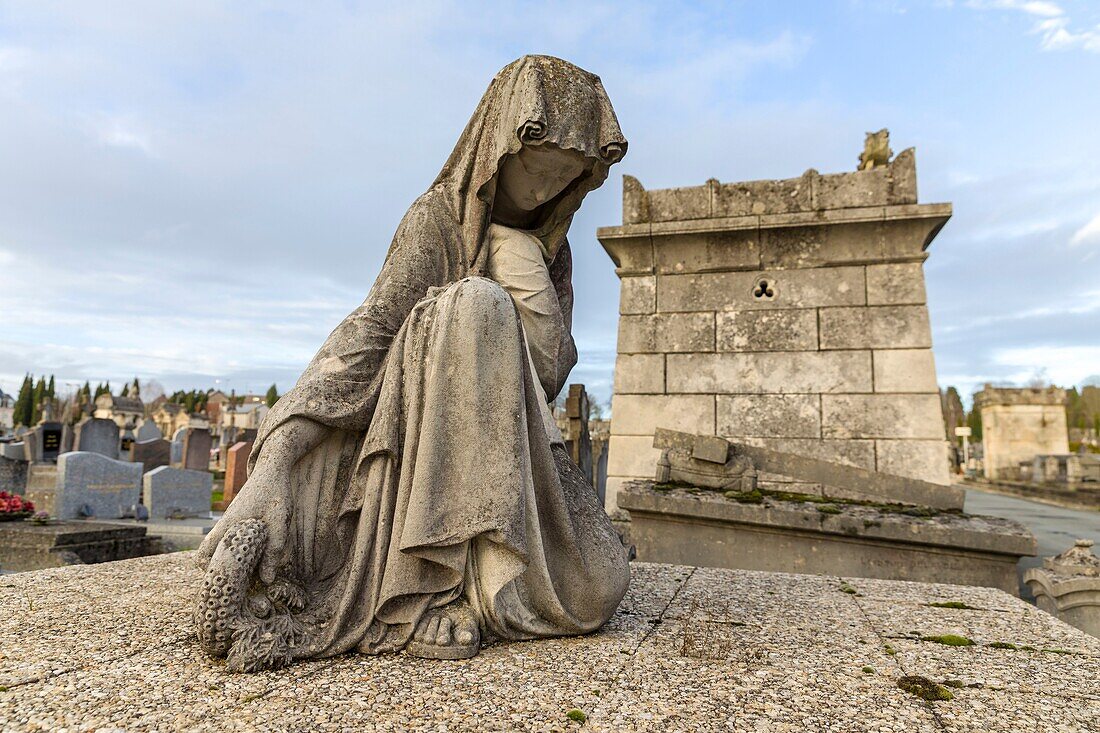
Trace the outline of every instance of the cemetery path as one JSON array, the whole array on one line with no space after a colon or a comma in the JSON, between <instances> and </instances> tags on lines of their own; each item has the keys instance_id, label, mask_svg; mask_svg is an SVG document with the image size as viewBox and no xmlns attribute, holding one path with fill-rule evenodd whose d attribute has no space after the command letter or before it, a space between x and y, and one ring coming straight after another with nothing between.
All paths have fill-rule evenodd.
<instances>
[{"instance_id":1,"label":"cemetery path","mask_svg":"<svg viewBox=\"0 0 1100 733\"><path fill-rule=\"evenodd\" d=\"M1032 596L1023 584L1022 577L1025 569L1042 566L1042 558L1058 554L1070 547L1077 538L1092 539L1100 546L1100 512L1065 508L996 493L978 490L967 486L965 508L966 513L994 516L1017 521L1028 527L1035 535L1038 541L1038 557L1022 558L1018 564L1018 573L1021 585L1021 597L1032 601Z\"/></svg>"}]
</instances>

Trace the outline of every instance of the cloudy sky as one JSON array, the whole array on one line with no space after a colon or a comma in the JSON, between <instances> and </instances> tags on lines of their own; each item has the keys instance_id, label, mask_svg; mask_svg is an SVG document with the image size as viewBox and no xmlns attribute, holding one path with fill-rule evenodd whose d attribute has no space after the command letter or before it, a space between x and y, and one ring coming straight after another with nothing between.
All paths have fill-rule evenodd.
<instances>
[{"instance_id":1,"label":"cloudy sky","mask_svg":"<svg viewBox=\"0 0 1100 733\"><path fill-rule=\"evenodd\" d=\"M406 206L431 183L493 73L524 52L557 54L601 75L630 141L630 153L603 189L591 195L573 227L580 362L572 377L606 398L613 366L618 288L612 265L593 235L596 227L620 222L620 173L631 173L651 188L800 175L809 166L824 172L853 170L865 131L889 126L895 151L915 145L922 202L953 201L956 215L934 243L926 267L939 380L967 391L986 380L1024 382L1041 375L1066 386L1100 378L1100 6L1090 0L743 2L503 2L301 3L0 0L0 388L13 392L25 371L55 373L61 383L155 377L167 388L287 389L332 327L366 295Z\"/></svg>"}]
</instances>

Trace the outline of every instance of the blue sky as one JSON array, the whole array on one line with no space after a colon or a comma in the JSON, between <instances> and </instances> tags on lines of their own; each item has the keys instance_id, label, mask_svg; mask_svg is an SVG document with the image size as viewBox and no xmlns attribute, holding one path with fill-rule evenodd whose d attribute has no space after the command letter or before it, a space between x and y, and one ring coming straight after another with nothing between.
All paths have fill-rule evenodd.
<instances>
[{"instance_id":1,"label":"blue sky","mask_svg":"<svg viewBox=\"0 0 1100 733\"><path fill-rule=\"evenodd\" d=\"M605 187L590 196L572 228L577 308L574 328L582 359L572 377L606 398L614 359L618 282L593 230L620 221L620 173L635 175L649 188L796 176L811 167L823 172L853 170L865 131L890 127L894 151L916 146L921 201L955 203L955 216L933 244L926 269L939 381L968 391L987 380L1020 383L1042 377L1067 386L1100 376L1100 3L1081 1L599 3L405 2L398 7L366 3L0 2L0 387L12 392L26 371L56 373L61 383L153 377L169 388L288 389L331 328L367 294L403 211L434 179L492 74L523 52L558 54L602 76L631 146Z\"/></svg>"}]
</instances>

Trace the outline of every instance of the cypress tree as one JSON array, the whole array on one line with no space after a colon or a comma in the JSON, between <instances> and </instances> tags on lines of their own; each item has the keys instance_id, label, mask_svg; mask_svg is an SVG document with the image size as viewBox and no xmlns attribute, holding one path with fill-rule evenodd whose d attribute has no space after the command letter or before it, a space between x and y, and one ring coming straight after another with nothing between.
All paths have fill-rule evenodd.
<instances>
[{"instance_id":1,"label":"cypress tree","mask_svg":"<svg viewBox=\"0 0 1100 733\"><path fill-rule=\"evenodd\" d=\"M279 398L279 396L276 385L273 383L266 392L265 399L266 406L270 408L273 407Z\"/></svg>"},{"instance_id":2,"label":"cypress tree","mask_svg":"<svg viewBox=\"0 0 1100 733\"><path fill-rule=\"evenodd\" d=\"M121 391L119 396L121 397L125 397L129 396L129 389L130 385L127 383L128 384L124 384L124 386Z\"/></svg>"},{"instance_id":3,"label":"cypress tree","mask_svg":"<svg viewBox=\"0 0 1100 733\"><path fill-rule=\"evenodd\" d=\"M33 413L33 383L31 374L27 374L21 386L14 409L13 416L13 421L15 425L30 426Z\"/></svg>"},{"instance_id":4,"label":"cypress tree","mask_svg":"<svg viewBox=\"0 0 1100 733\"><path fill-rule=\"evenodd\" d=\"M39 381L35 384L32 397L32 414L31 421L27 425L36 425L41 417L41 405L43 400L46 395L46 383L44 377L39 377Z\"/></svg>"},{"instance_id":5,"label":"cypress tree","mask_svg":"<svg viewBox=\"0 0 1100 733\"><path fill-rule=\"evenodd\" d=\"M56 396L55 389L55 377L51 373L47 386L46 391L48 396L52 399Z\"/></svg>"}]
</instances>

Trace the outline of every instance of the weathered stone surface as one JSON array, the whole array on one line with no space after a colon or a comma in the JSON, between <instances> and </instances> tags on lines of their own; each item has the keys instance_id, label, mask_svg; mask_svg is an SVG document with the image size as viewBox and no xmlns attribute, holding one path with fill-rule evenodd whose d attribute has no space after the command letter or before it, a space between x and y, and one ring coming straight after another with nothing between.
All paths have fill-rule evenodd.
<instances>
[{"instance_id":1,"label":"weathered stone surface","mask_svg":"<svg viewBox=\"0 0 1100 733\"><path fill-rule=\"evenodd\" d=\"M934 393L938 392L932 349L888 349L873 351L872 357L874 368L874 388L876 392L889 393Z\"/></svg>"},{"instance_id":2,"label":"weathered stone surface","mask_svg":"<svg viewBox=\"0 0 1100 733\"><path fill-rule=\"evenodd\" d=\"M768 351L816 351L818 344L817 309L790 309L772 311L758 310L718 312L716 316L717 340L717 351L740 351L745 352Z\"/></svg>"},{"instance_id":3,"label":"weathered stone surface","mask_svg":"<svg viewBox=\"0 0 1100 733\"><path fill-rule=\"evenodd\" d=\"M619 354L617 358L614 377L614 392L618 394L662 394L665 390L665 354Z\"/></svg>"},{"instance_id":4,"label":"weathered stone surface","mask_svg":"<svg viewBox=\"0 0 1100 733\"><path fill-rule=\"evenodd\" d=\"M644 395L618 394L613 397L613 413L615 417L611 427L612 435L635 435L652 436L657 427L701 434L713 434L715 429L715 398L711 395Z\"/></svg>"},{"instance_id":5,"label":"weathered stone surface","mask_svg":"<svg viewBox=\"0 0 1100 733\"><path fill-rule=\"evenodd\" d=\"M119 459L119 427L114 421L103 418L86 418L76 425L74 433L74 450L80 452L87 452L96 453L111 459Z\"/></svg>"},{"instance_id":6,"label":"weathered stone surface","mask_svg":"<svg viewBox=\"0 0 1100 733\"><path fill-rule=\"evenodd\" d=\"M871 356L869 351L837 351L831 352L680 354L668 354L666 361L666 385L669 393L712 393L716 394L741 393L844 393L871 391Z\"/></svg>"},{"instance_id":7,"label":"weathered stone surface","mask_svg":"<svg viewBox=\"0 0 1100 733\"><path fill-rule=\"evenodd\" d=\"M145 474L143 478L143 503L148 510L151 519L209 516L211 509L211 496L213 489L213 476L207 471L200 471L161 466Z\"/></svg>"},{"instance_id":8,"label":"weathered stone surface","mask_svg":"<svg viewBox=\"0 0 1100 733\"><path fill-rule=\"evenodd\" d=\"M926 296L922 265L915 263L896 263L868 265L866 273L867 281L867 305L887 305L926 304Z\"/></svg>"},{"instance_id":9,"label":"weathered stone surface","mask_svg":"<svg viewBox=\"0 0 1100 733\"><path fill-rule=\"evenodd\" d=\"M715 319L712 313L676 313L641 316L620 316L618 333L618 349L620 353L668 353L713 351L715 340Z\"/></svg>"},{"instance_id":10,"label":"weathered stone surface","mask_svg":"<svg viewBox=\"0 0 1100 733\"><path fill-rule=\"evenodd\" d=\"M834 395L824 394L822 398L822 435L831 438L884 438L943 439L942 415L938 395L913 394L909 395L860 395L852 394Z\"/></svg>"},{"instance_id":11,"label":"weathered stone surface","mask_svg":"<svg viewBox=\"0 0 1100 733\"><path fill-rule=\"evenodd\" d=\"M149 536L145 526L121 526L114 524L85 521L55 521L43 526L25 522L0 522L0 569L8 573L18 573L84 563L90 564L116 561L156 554L162 551L157 537Z\"/></svg>"},{"instance_id":12,"label":"weathered stone surface","mask_svg":"<svg viewBox=\"0 0 1100 733\"><path fill-rule=\"evenodd\" d=\"M1025 572L1024 580L1035 596L1039 608L1094 637L1100 638L1100 561L1092 552L1094 541L1086 539L1078 539L1073 546L1056 556L1045 558L1042 568L1030 568Z\"/></svg>"},{"instance_id":13,"label":"weathered stone surface","mask_svg":"<svg viewBox=\"0 0 1100 733\"><path fill-rule=\"evenodd\" d=\"M804 269L746 272L727 272L692 275L658 275L657 309L659 313L674 312L825 307L830 306L861 305L865 303L864 267L836 267L819 270ZM771 297L758 297L754 295L765 281L773 293Z\"/></svg>"},{"instance_id":14,"label":"weathered stone surface","mask_svg":"<svg viewBox=\"0 0 1100 733\"><path fill-rule=\"evenodd\" d=\"M22 495L26 491L27 478L29 463L21 458L14 460L6 457L0 452L0 490Z\"/></svg>"},{"instance_id":15,"label":"weathered stone surface","mask_svg":"<svg viewBox=\"0 0 1100 733\"><path fill-rule=\"evenodd\" d=\"M862 308L821 308L820 313L820 340L822 349L843 349L866 348L884 349L893 348L931 348L931 334L927 308L920 306L877 306Z\"/></svg>"},{"instance_id":16,"label":"weathered stone surface","mask_svg":"<svg viewBox=\"0 0 1100 733\"><path fill-rule=\"evenodd\" d=\"M1 633L0 726L20 729L31 719L40 729L163 730L567 730L579 726L565 716L573 708L586 714L585 728L597 731L727 731L731 728L782 733L810 731L1089 731L1098 709L1088 684L1100 674L1100 645L1030 605L992 588L634 563L631 589L605 630L589 636L493 646L472 662L428 665L399 655L368 657L353 654L296 667L292 672L240 676L199 655L189 633L192 592L201 579L190 553L6 577L0 612L26 621ZM981 644L1009 640L1069 654L952 647L893 637L912 630L925 634L964 633ZM897 678L918 672L934 680L959 679L976 686L952 689L953 701L927 703L897 688ZM939 609L928 602L962 600L978 610ZM842 582L854 587L860 595L839 592ZM136 705L131 701L152 699L160 704ZM883 639L898 653L886 654Z\"/></svg>"},{"instance_id":17,"label":"weathered stone surface","mask_svg":"<svg viewBox=\"0 0 1100 733\"><path fill-rule=\"evenodd\" d=\"M760 246L762 268L816 268L841 264L860 264L881 259L885 243L886 229L880 208L846 211L845 221L830 221L828 216L777 216L761 217Z\"/></svg>"},{"instance_id":18,"label":"weathered stone surface","mask_svg":"<svg viewBox=\"0 0 1100 733\"><path fill-rule=\"evenodd\" d=\"M58 463L56 497L56 516L61 519L75 519L89 516L100 519L114 519L126 516L138 501L141 491L142 466L135 464L111 459L98 453L86 452L72 452L59 456Z\"/></svg>"},{"instance_id":19,"label":"weathered stone surface","mask_svg":"<svg viewBox=\"0 0 1100 733\"><path fill-rule=\"evenodd\" d=\"M821 438L820 396L803 394L779 395L717 395L717 435L729 437Z\"/></svg>"},{"instance_id":20,"label":"weathered stone surface","mask_svg":"<svg viewBox=\"0 0 1100 733\"><path fill-rule=\"evenodd\" d=\"M177 466L182 465L183 461L183 442L179 440L172 440L170 443L170 465Z\"/></svg>"},{"instance_id":21,"label":"weathered stone surface","mask_svg":"<svg viewBox=\"0 0 1100 733\"><path fill-rule=\"evenodd\" d=\"M20 441L15 442L8 442L0 443L0 457L10 460L21 461L26 461L26 453L24 444Z\"/></svg>"},{"instance_id":22,"label":"weathered stone surface","mask_svg":"<svg viewBox=\"0 0 1100 733\"><path fill-rule=\"evenodd\" d=\"M733 270L757 270L761 267L759 233L754 223L752 228L713 233L704 231L682 235L668 234L661 237L659 246L654 249L657 273L666 274L714 272Z\"/></svg>"},{"instance_id":23,"label":"weathered stone surface","mask_svg":"<svg viewBox=\"0 0 1100 733\"><path fill-rule=\"evenodd\" d=\"M935 483L948 484L950 481L948 463L948 443L942 439L937 440L876 440L877 470L894 475L914 478Z\"/></svg>"},{"instance_id":24,"label":"weathered stone surface","mask_svg":"<svg viewBox=\"0 0 1100 733\"><path fill-rule=\"evenodd\" d=\"M697 187L675 188L662 190L648 191L649 210L650 220L655 222L675 220L686 220L706 218L711 215L711 191L709 186Z\"/></svg>"},{"instance_id":25,"label":"weathered stone surface","mask_svg":"<svg viewBox=\"0 0 1100 733\"><path fill-rule=\"evenodd\" d=\"M817 177L815 172L809 171L800 178L781 180L763 180L721 184L715 188L715 201L714 216L728 217L751 214L778 213L812 210L813 179Z\"/></svg>"},{"instance_id":26,"label":"weathered stone surface","mask_svg":"<svg viewBox=\"0 0 1100 733\"><path fill-rule=\"evenodd\" d=\"M742 437L727 435L723 437L734 438L738 441L776 451L791 453L807 457L870 470L876 470L874 440L851 440Z\"/></svg>"},{"instance_id":27,"label":"weathered stone surface","mask_svg":"<svg viewBox=\"0 0 1100 733\"><path fill-rule=\"evenodd\" d=\"M656 307L656 278L652 276L640 276L638 277L624 277L621 282L620 301L620 314L653 314Z\"/></svg>"},{"instance_id":28,"label":"weathered stone surface","mask_svg":"<svg viewBox=\"0 0 1100 733\"><path fill-rule=\"evenodd\" d=\"M253 441L241 441L229 448L227 455L227 464L223 492L223 505L228 506L247 480L248 472L247 466L248 458L253 446Z\"/></svg>"},{"instance_id":29,"label":"weathered stone surface","mask_svg":"<svg viewBox=\"0 0 1100 733\"><path fill-rule=\"evenodd\" d=\"M146 441L135 442L131 447L130 461L143 464L143 470L147 473L160 467L171 465L171 449L172 443L162 438L157 438Z\"/></svg>"},{"instance_id":30,"label":"weathered stone surface","mask_svg":"<svg viewBox=\"0 0 1100 733\"><path fill-rule=\"evenodd\" d=\"M183 441L182 458L183 463L182 467L186 469L208 471L212 446L212 436L208 429L191 428L186 431Z\"/></svg>"},{"instance_id":31,"label":"weathered stone surface","mask_svg":"<svg viewBox=\"0 0 1100 733\"><path fill-rule=\"evenodd\" d=\"M652 447L652 436L637 436L611 435L609 443L608 474L609 478L613 476L622 477L648 477L655 475L656 463L661 451Z\"/></svg>"},{"instance_id":32,"label":"weathered stone surface","mask_svg":"<svg viewBox=\"0 0 1100 733\"><path fill-rule=\"evenodd\" d=\"M814 200L815 207L822 209L839 209L887 204L889 197L888 168L881 168L851 173L828 174L819 176L815 181Z\"/></svg>"},{"instance_id":33,"label":"weathered stone surface","mask_svg":"<svg viewBox=\"0 0 1100 733\"><path fill-rule=\"evenodd\" d=\"M680 565L703 560L712 566L759 570L796 567L800 572L841 574L856 577L906 579L933 582L951 581L968 585L992 586L1014 594L1018 587L1015 566L1021 556L1035 554L1036 540L1022 525L1006 520L946 513L921 521L873 507L837 502L832 506L840 511L820 512L818 503L778 500L766 496L762 503L739 503L714 491L654 491L650 481L627 483L618 490L617 505L631 513L631 541L637 545L640 560L663 558Z\"/></svg>"}]
</instances>

